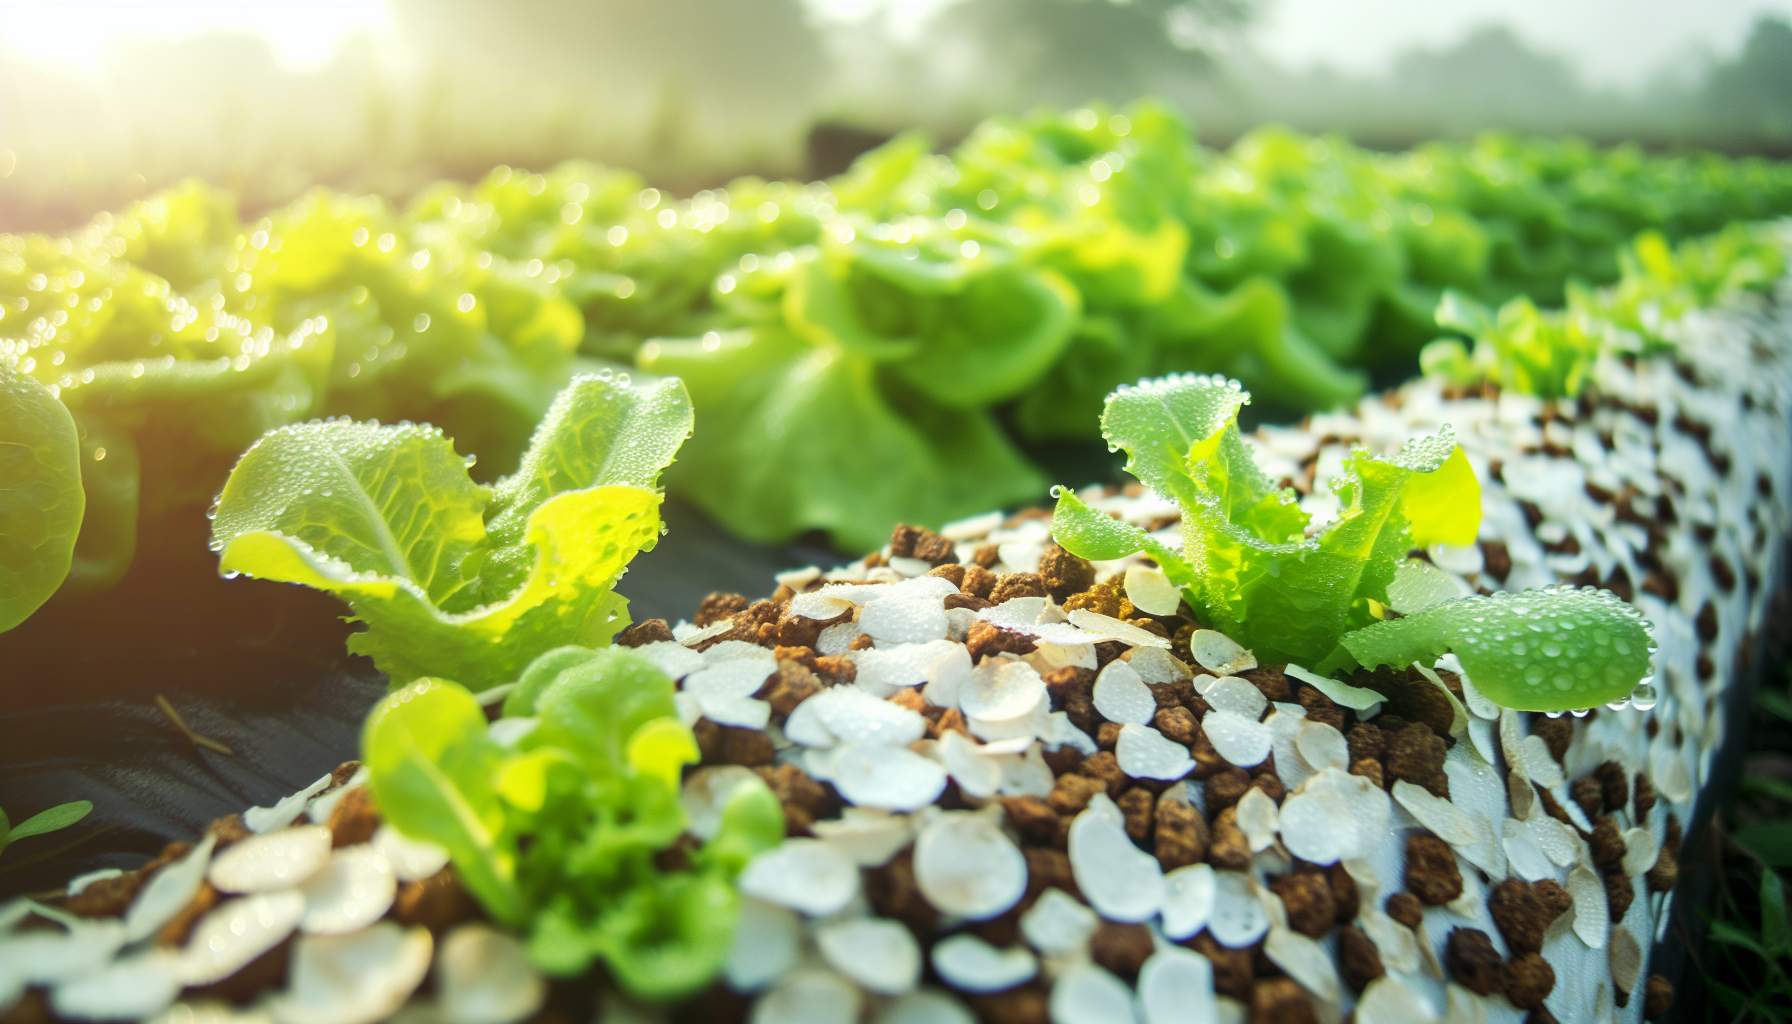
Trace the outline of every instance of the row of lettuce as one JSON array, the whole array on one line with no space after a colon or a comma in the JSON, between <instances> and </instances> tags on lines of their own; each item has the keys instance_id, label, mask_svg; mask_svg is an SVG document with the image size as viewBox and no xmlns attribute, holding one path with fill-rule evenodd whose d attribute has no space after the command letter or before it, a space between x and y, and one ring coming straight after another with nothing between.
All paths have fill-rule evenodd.
<instances>
[{"instance_id":1,"label":"row of lettuce","mask_svg":"<svg viewBox=\"0 0 1792 1024\"><path fill-rule=\"evenodd\" d=\"M692 430L692 403L677 380L633 384L613 375L578 376L557 399L514 472L488 487L474 483L451 443L435 428L337 420L279 427L254 444L228 477L212 528L222 572L315 587L343 599L362 628L348 642L387 675L394 690L369 715L361 749L378 809L400 831L445 847L462 882L496 923L525 937L532 962L554 977L603 972L635 999L668 1000L700 990L718 974L730 950L741 901L736 880L752 859L784 839L779 803L759 779L743 771L681 801L684 770L700 760L695 735L679 714L672 678L639 653L608 645L629 615L614 587L632 557L660 539L660 476ZM1405 557L1415 544L1473 542L1481 520L1480 488L1466 458L1448 434L1416 440L1396 455L1356 454L1338 483L1340 516L1313 533L1291 494L1266 482L1236 424L1248 394L1226 378L1181 375L1124 387L1108 398L1101 429L1139 479L1180 503L1186 547L1179 552L1061 492L1052 532L1067 549L1105 560L1144 550L1170 575L1193 614L1250 644L1265 660L1294 660L1340 676L1363 666L1423 664L1454 651L1482 693L1515 709L1558 711L1625 699L1651 670L1652 637L1641 615L1609 593L1565 588L1453 599L1453 588L1399 583L1401 575L1437 571ZM1232 571L1192 572L1195 562Z\"/></svg>"},{"instance_id":2,"label":"row of lettuce","mask_svg":"<svg viewBox=\"0 0 1792 1024\"><path fill-rule=\"evenodd\" d=\"M1200 146L1176 116L1148 103L1123 112L1087 111L991 121L942 154L918 138L898 138L824 183L745 181L679 200L627 173L574 163L540 175L501 169L474 185L443 183L403 205L323 191L246 220L228 195L193 183L61 236L0 236L0 392L24 404L24 379L43 385L74 420L76 448L25 435L0 457L78 467L79 481L36 494L0 545L0 570L92 589L115 581L132 560L140 520L207 501L237 454L269 427L327 415L435 422L494 473L510 467L554 394L574 373L604 365L685 380L701 426L669 483L740 536L767 542L818 529L853 550L875 545L894 521L933 523L1039 497L1047 481L1026 446L1095 436L1091 428L1111 388L1150 375L1198 369L1240 378L1280 411L1326 408L1360 396L1372 371L1408 368L1446 309L1449 330L1502 335L1507 349L1587 349L1583 314L1652 334L1675 310L1776 275L1779 250L1749 228L1674 250L1684 239L1792 210L1792 170L1780 164L1494 138L1378 155L1335 140L1264 130L1222 152ZM43 501L83 507L72 552L53 535ZM1456 377L1487 370L1466 347L1439 348L1427 363ZM29 420L59 437L67 425L49 410ZM13 625L37 604L19 596L0 627ZM1619 298L1577 286L1617 282ZM1523 305L1574 310L1566 321Z\"/></svg>"}]
</instances>

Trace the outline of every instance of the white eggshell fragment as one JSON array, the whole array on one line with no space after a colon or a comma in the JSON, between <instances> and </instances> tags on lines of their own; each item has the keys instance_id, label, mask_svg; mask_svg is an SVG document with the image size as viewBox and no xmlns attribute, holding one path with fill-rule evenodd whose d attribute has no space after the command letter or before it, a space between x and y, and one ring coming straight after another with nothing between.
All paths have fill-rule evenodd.
<instances>
[{"instance_id":1,"label":"white eggshell fragment","mask_svg":"<svg viewBox=\"0 0 1792 1024\"><path fill-rule=\"evenodd\" d=\"M1257 667L1257 661L1254 655L1225 634L1209 629L1196 629L1190 637L1190 652L1196 662L1217 676L1233 676Z\"/></svg>"},{"instance_id":2,"label":"white eggshell fragment","mask_svg":"<svg viewBox=\"0 0 1792 1024\"><path fill-rule=\"evenodd\" d=\"M1158 647L1166 649L1172 647L1169 639L1114 617L1105 615L1086 609L1075 609L1068 614L1069 623L1100 640L1114 640L1132 647Z\"/></svg>"},{"instance_id":3,"label":"white eggshell fragment","mask_svg":"<svg viewBox=\"0 0 1792 1024\"><path fill-rule=\"evenodd\" d=\"M795 912L785 907L749 897L742 899L731 948L724 965L723 974L730 987L739 992L757 991L777 980L797 964L802 936L802 925Z\"/></svg>"},{"instance_id":4,"label":"white eggshell fragment","mask_svg":"<svg viewBox=\"0 0 1792 1024\"><path fill-rule=\"evenodd\" d=\"M1155 697L1138 672L1127 661L1115 659L1102 669L1095 680L1091 694L1095 710L1110 722L1148 724L1155 713L1157 706Z\"/></svg>"},{"instance_id":5,"label":"white eggshell fragment","mask_svg":"<svg viewBox=\"0 0 1792 1024\"><path fill-rule=\"evenodd\" d=\"M815 966L791 971L755 1002L749 1018L751 1024L855 1024L860 1017L863 998L858 987L833 972Z\"/></svg>"},{"instance_id":6,"label":"white eggshell fragment","mask_svg":"<svg viewBox=\"0 0 1792 1024\"><path fill-rule=\"evenodd\" d=\"M182 952L181 977L186 986L201 986L223 980L284 940L296 930L305 908L304 898L296 891L286 890L251 895L228 900L203 917L195 928Z\"/></svg>"},{"instance_id":7,"label":"white eggshell fragment","mask_svg":"<svg viewBox=\"0 0 1792 1024\"><path fill-rule=\"evenodd\" d=\"M125 928L115 920L88 920L75 918L65 921L62 929L47 929L0 935L0 980L22 985L31 983L52 984L84 975L107 963L125 942Z\"/></svg>"},{"instance_id":8,"label":"white eggshell fragment","mask_svg":"<svg viewBox=\"0 0 1792 1024\"><path fill-rule=\"evenodd\" d=\"M1025 858L1013 841L991 818L973 813L941 814L922 829L915 845L914 870L918 887L929 903L946 914L980 921L1007 911L1024 895L1028 875Z\"/></svg>"},{"instance_id":9,"label":"white eggshell fragment","mask_svg":"<svg viewBox=\"0 0 1792 1024\"><path fill-rule=\"evenodd\" d=\"M1164 876L1158 859L1136 847L1125 832L1119 810L1105 793L1098 793L1071 823L1068 839L1068 851L1075 880L1086 899L1104 917L1117 922L1135 922L1149 920L1158 913L1165 899Z\"/></svg>"},{"instance_id":10,"label":"white eggshell fragment","mask_svg":"<svg viewBox=\"0 0 1792 1024\"><path fill-rule=\"evenodd\" d=\"M856 918L822 924L816 931L817 946L823 957L835 970L873 992L883 995L900 995L913 989L919 980L922 965L920 948L906 926L894 921L874 918Z\"/></svg>"},{"instance_id":11,"label":"white eggshell fragment","mask_svg":"<svg viewBox=\"0 0 1792 1024\"><path fill-rule=\"evenodd\" d=\"M1085 949L1100 920L1089 907L1057 888L1047 888L1022 916L1019 923L1022 935L1035 950L1049 957L1070 954Z\"/></svg>"},{"instance_id":12,"label":"white eggshell fragment","mask_svg":"<svg viewBox=\"0 0 1792 1024\"><path fill-rule=\"evenodd\" d=\"M1171 870L1165 877L1166 893L1161 924L1165 934L1172 940L1181 941L1191 937L1205 927L1211 915L1215 901L1215 871L1210 864L1198 863Z\"/></svg>"},{"instance_id":13,"label":"white eggshell fragment","mask_svg":"<svg viewBox=\"0 0 1792 1024\"><path fill-rule=\"evenodd\" d=\"M1370 710L1385 702L1386 698L1382 694L1370 689L1352 686L1308 670L1296 664L1288 664L1285 669L1285 675L1314 687L1335 703L1359 712Z\"/></svg>"},{"instance_id":14,"label":"white eggshell fragment","mask_svg":"<svg viewBox=\"0 0 1792 1024\"><path fill-rule=\"evenodd\" d=\"M1426 1001L1410 988L1393 976L1385 975L1370 982L1365 988L1355 1007L1355 1018L1358 1024L1426 1024L1438 1020L1438 1015Z\"/></svg>"},{"instance_id":15,"label":"white eggshell fragment","mask_svg":"<svg viewBox=\"0 0 1792 1024\"><path fill-rule=\"evenodd\" d=\"M135 942L154 934L191 902L204 882L217 837L209 833L195 847L180 859L159 869L136 895L125 915L124 924L126 941Z\"/></svg>"},{"instance_id":16,"label":"white eggshell fragment","mask_svg":"<svg viewBox=\"0 0 1792 1024\"><path fill-rule=\"evenodd\" d=\"M249 837L233 844L213 859L207 877L213 886L226 893L252 893L276 891L298 885L323 868L329 859L332 839L330 829L321 825L307 825Z\"/></svg>"},{"instance_id":17,"label":"white eggshell fragment","mask_svg":"<svg viewBox=\"0 0 1792 1024\"><path fill-rule=\"evenodd\" d=\"M1283 802L1278 812L1278 826L1282 842L1294 856L1315 864L1330 864L1367 855L1385 839L1392 808L1386 792L1366 778L1328 767L1311 778Z\"/></svg>"},{"instance_id":18,"label":"white eggshell fragment","mask_svg":"<svg viewBox=\"0 0 1792 1024\"><path fill-rule=\"evenodd\" d=\"M1058 975L1052 987L1049 1005L1052 1024L1090 1024L1097 1021L1103 1024L1131 1024L1136 1021L1133 992L1125 982L1106 970L1092 963L1080 963Z\"/></svg>"},{"instance_id":19,"label":"white eggshell fragment","mask_svg":"<svg viewBox=\"0 0 1792 1024\"><path fill-rule=\"evenodd\" d=\"M1176 947L1165 947L1152 954L1140 970L1138 986L1139 1001L1146 1024L1177 1024L1181 1022L1214 1020L1217 1011L1213 987L1212 964L1202 955Z\"/></svg>"},{"instance_id":20,"label":"white eggshell fragment","mask_svg":"<svg viewBox=\"0 0 1792 1024\"><path fill-rule=\"evenodd\" d=\"M1214 903L1207 926L1216 941L1231 948L1241 948L1251 945L1264 935L1270 924L1266 911L1248 876L1232 871L1215 872Z\"/></svg>"},{"instance_id":21,"label":"white eggshell fragment","mask_svg":"<svg viewBox=\"0 0 1792 1024\"><path fill-rule=\"evenodd\" d=\"M938 975L955 989L975 993L988 993L1006 990L1030 980L1038 971L1037 959L1023 947L998 949L970 933L958 933L936 944L932 951L931 961Z\"/></svg>"},{"instance_id":22,"label":"white eggshell fragment","mask_svg":"<svg viewBox=\"0 0 1792 1024\"><path fill-rule=\"evenodd\" d=\"M1481 835L1474 820L1468 813L1451 801L1436 796L1425 788L1403 780L1396 780L1390 790L1394 800L1407 810L1418 822L1441 839L1455 846L1467 846L1475 843Z\"/></svg>"},{"instance_id":23,"label":"white eggshell fragment","mask_svg":"<svg viewBox=\"0 0 1792 1024\"><path fill-rule=\"evenodd\" d=\"M831 780L842 797L855 806L893 811L912 811L932 804L944 789L947 779L946 770L937 762L905 748L855 745L840 749L834 760Z\"/></svg>"},{"instance_id":24,"label":"white eggshell fragment","mask_svg":"<svg viewBox=\"0 0 1792 1024\"><path fill-rule=\"evenodd\" d=\"M1267 699L1259 689L1247 680L1236 676L1226 676L1214 680L1201 695L1214 710L1231 712L1252 720L1260 719L1268 705Z\"/></svg>"},{"instance_id":25,"label":"white eggshell fragment","mask_svg":"<svg viewBox=\"0 0 1792 1024\"><path fill-rule=\"evenodd\" d=\"M1568 875L1566 887L1573 900L1572 919L1574 933L1588 947L1594 949L1604 948L1609 937L1611 925L1606 892L1599 875L1584 865L1577 865Z\"/></svg>"},{"instance_id":26,"label":"white eggshell fragment","mask_svg":"<svg viewBox=\"0 0 1792 1024\"><path fill-rule=\"evenodd\" d=\"M179 955L169 950L151 949L109 963L92 972L64 981L50 991L50 1006L58 1017L79 1021L143 1020L161 1012L173 1003L181 988Z\"/></svg>"},{"instance_id":27,"label":"white eggshell fragment","mask_svg":"<svg viewBox=\"0 0 1792 1024\"><path fill-rule=\"evenodd\" d=\"M1236 823L1246 838L1253 853L1264 851L1274 844L1277 827L1277 805L1262 789L1253 787L1236 803Z\"/></svg>"},{"instance_id":28,"label":"white eggshell fragment","mask_svg":"<svg viewBox=\"0 0 1792 1024\"><path fill-rule=\"evenodd\" d=\"M521 941L485 925L476 923L459 925L446 936L436 957L433 971L440 1012L449 1024L511 1024L531 1017L540 1009L546 997L547 983L531 961Z\"/></svg>"},{"instance_id":29,"label":"white eggshell fragment","mask_svg":"<svg viewBox=\"0 0 1792 1024\"><path fill-rule=\"evenodd\" d=\"M408 838L389 825L382 824L376 831L370 845L387 859L397 880L403 882L419 881L434 876L446 867L449 858L446 850L430 841Z\"/></svg>"},{"instance_id":30,"label":"white eggshell fragment","mask_svg":"<svg viewBox=\"0 0 1792 1024\"><path fill-rule=\"evenodd\" d=\"M1172 781L1180 779L1192 772L1195 764L1186 747L1166 737L1156 729L1149 726L1129 723L1122 727L1116 742L1115 753L1120 769L1131 777Z\"/></svg>"},{"instance_id":31,"label":"white eggshell fragment","mask_svg":"<svg viewBox=\"0 0 1792 1024\"><path fill-rule=\"evenodd\" d=\"M269 1000L275 1019L282 1024L367 1024L387 1020L401 1008L429 972L433 944L430 931L419 925L408 929L388 921L349 935L301 936L293 949L287 990Z\"/></svg>"},{"instance_id":32,"label":"white eggshell fragment","mask_svg":"<svg viewBox=\"0 0 1792 1024\"><path fill-rule=\"evenodd\" d=\"M924 988L906 994L885 1004L874 1017L873 1024L976 1024L976 1018L964 1005L948 994L938 989Z\"/></svg>"},{"instance_id":33,"label":"white eggshell fragment","mask_svg":"<svg viewBox=\"0 0 1792 1024\"><path fill-rule=\"evenodd\" d=\"M761 854L748 864L738 880L743 893L817 917L826 916L842 909L859 893L860 883L857 865L836 848L820 840L800 837L787 839L776 848Z\"/></svg>"},{"instance_id":34,"label":"white eggshell fragment","mask_svg":"<svg viewBox=\"0 0 1792 1024\"><path fill-rule=\"evenodd\" d=\"M343 934L364 928L385 915L396 897L397 882L390 863L384 855L369 844L360 844L335 850L324 868L305 881L299 890L305 900L305 909L300 926L303 931L314 934Z\"/></svg>"},{"instance_id":35,"label":"white eggshell fragment","mask_svg":"<svg viewBox=\"0 0 1792 1024\"><path fill-rule=\"evenodd\" d=\"M313 797L327 787L332 782L332 776L327 774L310 785L278 801L274 805L252 807L243 812L242 819L244 826L253 833L263 833L286 827L299 817Z\"/></svg>"},{"instance_id":36,"label":"white eggshell fragment","mask_svg":"<svg viewBox=\"0 0 1792 1024\"><path fill-rule=\"evenodd\" d=\"M1128 566L1124 574L1124 587L1128 600L1140 611L1153 616L1170 616L1177 612L1181 603L1181 593L1161 570L1139 565Z\"/></svg>"},{"instance_id":37,"label":"white eggshell fragment","mask_svg":"<svg viewBox=\"0 0 1792 1024\"><path fill-rule=\"evenodd\" d=\"M1201 726L1213 748L1229 762L1240 767L1251 767L1263 762L1269 754L1273 740L1273 733L1263 723L1230 711L1214 710L1202 719Z\"/></svg>"},{"instance_id":38,"label":"white eggshell fragment","mask_svg":"<svg viewBox=\"0 0 1792 1024\"><path fill-rule=\"evenodd\" d=\"M1328 1005L1336 1005L1342 997L1342 986L1331 956L1324 947L1310 937L1285 927L1271 927L1264 945L1264 952L1267 957L1310 993Z\"/></svg>"}]
</instances>

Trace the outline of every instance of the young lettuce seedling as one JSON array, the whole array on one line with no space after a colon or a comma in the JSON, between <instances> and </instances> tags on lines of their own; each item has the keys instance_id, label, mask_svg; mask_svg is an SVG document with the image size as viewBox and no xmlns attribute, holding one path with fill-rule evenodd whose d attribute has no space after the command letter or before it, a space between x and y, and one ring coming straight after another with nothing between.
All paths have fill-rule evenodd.
<instances>
[{"instance_id":1,"label":"young lettuce seedling","mask_svg":"<svg viewBox=\"0 0 1792 1024\"><path fill-rule=\"evenodd\" d=\"M1608 593L1562 587L1436 603L1401 619L1386 620L1389 588L1406 553L1415 546L1474 544L1480 521L1480 488L1466 457L1448 432L1410 442L1392 457L1357 451L1346 460L1343 475L1333 486L1340 507L1335 519L1314 531L1291 490L1274 486L1262 475L1237 425L1238 412L1250 399L1237 383L1218 377L1174 376L1123 388L1109 396L1101 423L1110 446L1127 451L1129 473L1181 506L1181 550L1087 505L1060 487L1052 531L1059 545L1083 557L1104 561L1143 552L1158 562L1202 621L1255 650L1261 658L1318 666L1322 671L1429 660L1453 650L1482 693L1505 705L1524 710L1570 710L1625 699L1649 671L1653 642L1642 616Z\"/></svg>"},{"instance_id":2,"label":"young lettuce seedling","mask_svg":"<svg viewBox=\"0 0 1792 1024\"><path fill-rule=\"evenodd\" d=\"M693 428L691 404L682 384L673 378L633 387L625 377L579 376L554 400L515 473L488 488L472 481L467 462L435 427L331 420L281 427L263 436L236 464L218 500L212 536L222 572L308 585L341 597L366 629L349 637L350 650L369 656L396 686L425 675L453 678L476 690L515 681L536 656L564 644L605 645L627 622L627 603L613 588L635 554L652 548L661 534L659 476Z\"/></svg>"},{"instance_id":3,"label":"young lettuce seedling","mask_svg":"<svg viewBox=\"0 0 1792 1024\"><path fill-rule=\"evenodd\" d=\"M388 696L372 711L364 730L363 753L375 801L393 827L446 848L461 878L495 921L526 934L530 958L548 974L574 976L600 960L631 996L668 1000L695 991L715 976L730 949L739 901L735 880L748 861L784 839L783 811L767 786L749 774L718 797L716 815L701 830L703 842L672 868L659 857L693 827L680 800L680 771L700 757L695 737L677 716L673 681L645 659L622 648L567 648L547 652L530 666L505 702L505 715L528 728L501 736L489 729L484 710L471 692L453 682L424 678Z\"/></svg>"}]
</instances>

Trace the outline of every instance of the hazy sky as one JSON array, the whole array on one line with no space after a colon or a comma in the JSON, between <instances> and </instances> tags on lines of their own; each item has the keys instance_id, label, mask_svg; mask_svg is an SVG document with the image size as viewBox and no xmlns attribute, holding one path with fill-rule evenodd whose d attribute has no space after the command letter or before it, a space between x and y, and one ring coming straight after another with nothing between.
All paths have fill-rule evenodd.
<instances>
[{"instance_id":1,"label":"hazy sky","mask_svg":"<svg viewBox=\"0 0 1792 1024\"><path fill-rule=\"evenodd\" d=\"M1266 9L1251 36L1266 54L1299 66L1318 62L1353 71L1373 71L1385 66L1390 56L1413 45L1442 45L1461 37L1470 27L1487 22L1505 23L1534 46L1569 56L1589 83L1627 85L1639 83L1666 62L1696 48L1727 54L1738 46L1758 13L1773 12L1792 15L1792 0L1263 0Z\"/></svg>"},{"instance_id":2,"label":"hazy sky","mask_svg":"<svg viewBox=\"0 0 1792 1024\"><path fill-rule=\"evenodd\" d=\"M1271 56L1299 66L1320 61L1345 70L1373 71L1384 67L1392 55L1413 45L1443 45L1485 22L1507 23L1532 44L1575 59L1587 82L1632 85L1652 74L1664 62L1696 48L1727 54L1738 45L1757 13L1775 11L1792 16L1792 0L1263 0L1263 14L1251 34L1257 46ZM270 39L276 59L297 67L322 61L343 36L355 30L380 27L387 19L382 0L179 0L161 5L125 0L0 0L0 47L78 67L96 65L108 45L134 38L176 37L198 31L223 29L252 32ZM849 16L886 8L897 31L912 30L924 15L954 0L809 0L824 11Z\"/></svg>"}]
</instances>

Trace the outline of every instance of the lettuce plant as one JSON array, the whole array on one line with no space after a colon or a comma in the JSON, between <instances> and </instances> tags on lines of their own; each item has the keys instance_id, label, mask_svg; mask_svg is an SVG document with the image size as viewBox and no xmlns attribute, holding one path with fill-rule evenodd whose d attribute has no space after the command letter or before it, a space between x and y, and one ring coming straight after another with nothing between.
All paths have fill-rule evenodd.
<instances>
[{"instance_id":1,"label":"lettuce plant","mask_svg":"<svg viewBox=\"0 0 1792 1024\"><path fill-rule=\"evenodd\" d=\"M80 446L75 424L67 409L43 386L0 365L0 479L6 482L0 489L0 632L12 628L27 617L60 587L70 568L86 502L81 486Z\"/></svg>"},{"instance_id":2,"label":"lettuce plant","mask_svg":"<svg viewBox=\"0 0 1792 1024\"><path fill-rule=\"evenodd\" d=\"M503 740L488 727L484 710L470 691L445 679L423 678L383 699L364 726L363 755L375 801L388 821L403 833L444 846L460 878L496 922L525 934L533 962L550 974L570 977L600 962L631 996L658 1000L690 994L717 974L729 950L739 901L734 879L753 856L780 843L785 827L777 799L755 778L729 791L713 831L675 865L664 857L690 826L680 802L680 770L699 759L695 738L676 716L673 681L645 660L627 650L567 647L548 652L532 664L505 702L505 714L526 727Z\"/></svg>"},{"instance_id":3,"label":"lettuce plant","mask_svg":"<svg viewBox=\"0 0 1792 1024\"><path fill-rule=\"evenodd\" d=\"M308 585L341 597L365 629L350 636L349 649L368 656L396 685L421 676L450 676L477 690L514 681L537 655L568 643L603 644L627 623L625 600L612 589L635 554L653 547L661 533L657 479L693 427L689 398L676 379L635 386L623 377L579 376L555 399L514 473L487 487L472 481L468 460L434 427L331 420L276 428L253 445L232 470L216 505L212 534L222 572Z\"/></svg>"},{"instance_id":4,"label":"lettuce plant","mask_svg":"<svg viewBox=\"0 0 1792 1024\"><path fill-rule=\"evenodd\" d=\"M1612 596L1556 588L1494 598L1473 597L1428 607L1404 618L1388 621L1389 587L1408 551L1416 546L1474 544L1480 521L1480 489L1465 455L1448 433L1412 441L1391 457L1355 451L1333 486L1339 513L1316 527L1288 489L1273 487L1259 470L1236 422L1249 397L1235 381L1183 375L1122 388L1108 398L1101 429L1111 445L1128 453L1127 471L1181 508L1181 545L1175 546L1092 508L1060 487L1052 527L1055 540L1070 552L1098 561L1143 552L1156 561L1181 591L1200 621L1237 639L1266 660L1299 662L1329 670L1353 665L1404 664L1453 650L1490 697L1514 707L1539 710L1578 708L1625 698L1648 670L1653 645L1643 619Z\"/></svg>"}]
</instances>

